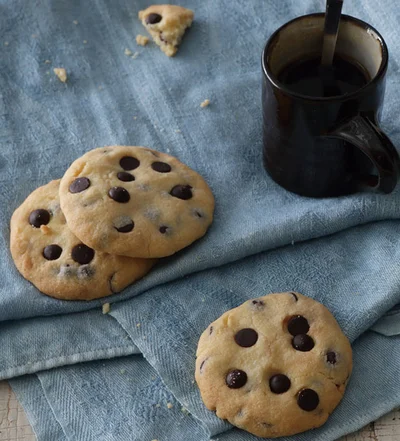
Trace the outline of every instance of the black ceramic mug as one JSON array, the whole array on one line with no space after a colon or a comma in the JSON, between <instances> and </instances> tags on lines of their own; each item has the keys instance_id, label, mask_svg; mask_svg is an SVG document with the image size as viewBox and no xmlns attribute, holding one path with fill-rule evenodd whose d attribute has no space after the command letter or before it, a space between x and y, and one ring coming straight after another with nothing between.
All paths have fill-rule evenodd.
<instances>
[{"instance_id":1,"label":"black ceramic mug","mask_svg":"<svg viewBox=\"0 0 400 441\"><path fill-rule=\"evenodd\" d=\"M332 96L312 96L297 92L280 80L281 73L287 66L316 54L321 54L324 23L324 14L312 14L297 18L284 25L271 36L266 45L262 57L263 79L262 97L263 111L263 152L264 166L272 178L286 189L301 195L313 197L327 197L349 194L365 189L373 189L387 193L393 190L397 182L399 157L392 143L378 126L383 103L388 56L387 46L379 33L367 23L344 14L341 20L336 49L338 55L360 66L368 75L364 85L349 93Z\"/></svg>"}]
</instances>

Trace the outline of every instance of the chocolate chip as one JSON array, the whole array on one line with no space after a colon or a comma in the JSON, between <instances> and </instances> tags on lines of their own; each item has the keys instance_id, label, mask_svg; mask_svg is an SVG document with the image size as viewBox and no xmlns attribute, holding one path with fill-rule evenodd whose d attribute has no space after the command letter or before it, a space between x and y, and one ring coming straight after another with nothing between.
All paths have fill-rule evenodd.
<instances>
[{"instance_id":1,"label":"chocolate chip","mask_svg":"<svg viewBox=\"0 0 400 441\"><path fill-rule=\"evenodd\" d=\"M251 302L254 307L258 309L263 309L265 305L265 304L262 300L258 300L254 299L256 300L252 300L252 302Z\"/></svg>"},{"instance_id":2,"label":"chocolate chip","mask_svg":"<svg viewBox=\"0 0 400 441\"><path fill-rule=\"evenodd\" d=\"M236 369L229 372L226 378L226 383L229 388L236 389L243 387L246 384L247 380L247 373L241 370Z\"/></svg>"},{"instance_id":3,"label":"chocolate chip","mask_svg":"<svg viewBox=\"0 0 400 441\"><path fill-rule=\"evenodd\" d=\"M195 214L198 218L202 218L203 216L199 211L195 210Z\"/></svg>"},{"instance_id":4,"label":"chocolate chip","mask_svg":"<svg viewBox=\"0 0 400 441\"><path fill-rule=\"evenodd\" d=\"M131 222L118 228L115 227L116 230L121 233L127 233L132 231L134 227L134 223L132 220Z\"/></svg>"},{"instance_id":5,"label":"chocolate chip","mask_svg":"<svg viewBox=\"0 0 400 441\"><path fill-rule=\"evenodd\" d=\"M291 384L290 379L285 375L281 374L277 374L277 375L272 376L269 381L269 385L272 392L276 394L281 394L286 392L290 388Z\"/></svg>"},{"instance_id":6,"label":"chocolate chip","mask_svg":"<svg viewBox=\"0 0 400 441\"><path fill-rule=\"evenodd\" d=\"M50 219L50 214L47 210L43 209L39 209L32 211L29 216L29 222L32 226L36 228L40 228L41 225L46 225L49 223Z\"/></svg>"},{"instance_id":7,"label":"chocolate chip","mask_svg":"<svg viewBox=\"0 0 400 441\"><path fill-rule=\"evenodd\" d=\"M207 358L205 359L201 362L199 370L200 370L200 373L202 373L202 370L204 365L207 360Z\"/></svg>"},{"instance_id":8,"label":"chocolate chip","mask_svg":"<svg viewBox=\"0 0 400 441\"><path fill-rule=\"evenodd\" d=\"M167 173L171 171L171 167L169 164L162 162L153 162L151 166L153 170L162 173Z\"/></svg>"},{"instance_id":9,"label":"chocolate chip","mask_svg":"<svg viewBox=\"0 0 400 441\"><path fill-rule=\"evenodd\" d=\"M210 326L209 333L211 335L213 331L213 326Z\"/></svg>"},{"instance_id":10,"label":"chocolate chip","mask_svg":"<svg viewBox=\"0 0 400 441\"><path fill-rule=\"evenodd\" d=\"M154 13L152 13L146 16L145 22L148 24L154 24L158 23L162 20L162 16L160 14Z\"/></svg>"},{"instance_id":11,"label":"chocolate chip","mask_svg":"<svg viewBox=\"0 0 400 441\"><path fill-rule=\"evenodd\" d=\"M294 336L301 334L307 334L310 328L307 319L300 315L298 315L290 318L287 325L289 333Z\"/></svg>"},{"instance_id":12,"label":"chocolate chip","mask_svg":"<svg viewBox=\"0 0 400 441\"><path fill-rule=\"evenodd\" d=\"M80 244L73 247L71 254L72 259L76 262L83 265L84 264L88 264L94 257L94 250L83 244Z\"/></svg>"},{"instance_id":13,"label":"chocolate chip","mask_svg":"<svg viewBox=\"0 0 400 441\"><path fill-rule=\"evenodd\" d=\"M168 228L167 226L161 226L159 229L160 233L165 234L167 232Z\"/></svg>"},{"instance_id":14,"label":"chocolate chip","mask_svg":"<svg viewBox=\"0 0 400 441\"><path fill-rule=\"evenodd\" d=\"M43 251L43 256L48 260L57 260L60 256L62 252L62 248L59 246L55 244L53 244L45 247Z\"/></svg>"},{"instance_id":15,"label":"chocolate chip","mask_svg":"<svg viewBox=\"0 0 400 441\"><path fill-rule=\"evenodd\" d=\"M295 294L297 293L291 292L290 293L294 298L297 303L298 300L298 296Z\"/></svg>"},{"instance_id":16,"label":"chocolate chip","mask_svg":"<svg viewBox=\"0 0 400 441\"><path fill-rule=\"evenodd\" d=\"M125 170L132 170L137 168L140 164L139 160L133 157L129 156L122 157L119 163L121 167Z\"/></svg>"},{"instance_id":17,"label":"chocolate chip","mask_svg":"<svg viewBox=\"0 0 400 441\"><path fill-rule=\"evenodd\" d=\"M312 411L316 409L319 403L319 397L317 393L313 390L311 389L304 389L299 392L297 399L297 402L300 408L306 411Z\"/></svg>"},{"instance_id":18,"label":"chocolate chip","mask_svg":"<svg viewBox=\"0 0 400 441\"><path fill-rule=\"evenodd\" d=\"M306 334L299 334L295 336L294 336L292 340L292 345L295 349L300 351L305 352L312 350L314 346L314 342L312 338Z\"/></svg>"},{"instance_id":19,"label":"chocolate chip","mask_svg":"<svg viewBox=\"0 0 400 441\"><path fill-rule=\"evenodd\" d=\"M118 172L117 175L118 179L124 182L130 182L135 180L135 177L131 174L127 172Z\"/></svg>"},{"instance_id":20,"label":"chocolate chip","mask_svg":"<svg viewBox=\"0 0 400 441\"><path fill-rule=\"evenodd\" d=\"M254 345L257 341L258 339L258 335L256 331L250 328L244 328L246 329L242 329L236 333L234 337L235 341L239 346L244 347L250 347Z\"/></svg>"},{"instance_id":21,"label":"chocolate chip","mask_svg":"<svg viewBox=\"0 0 400 441\"><path fill-rule=\"evenodd\" d=\"M192 198L192 190L191 192L192 187L189 185L177 185L172 188L170 194L173 196L180 199L187 200L191 198Z\"/></svg>"},{"instance_id":22,"label":"chocolate chip","mask_svg":"<svg viewBox=\"0 0 400 441\"><path fill-rule=\"evenodd\" d=\"M114 201L122 203L127 203L130 199L130 195L128 191L122 187L112 187L108 192L109 197L113 199Z\"/></svg>"},{"instance_id":23,"label":"chocolate chip","mask_svg":"<svg viewBox=\"0 0 400 441\"><path fill-rule=\"evenodd\" d=\"M337 360L336 355L336 353L331 351L326 354L327 362L331 364L336 364Z\"/></svg>"},{"instance_id":24,"label":"chocolate chip","mask_svg":"<svg viewBox=\"0 0 400 441\"><path fill-rule=\"evenodd\" d=\"M87 189L90 185L90 180L85 177L81 177L76 179L71 183L69 187L69 191L72 193L79 193Z\"/></svg>"}]
</instances>

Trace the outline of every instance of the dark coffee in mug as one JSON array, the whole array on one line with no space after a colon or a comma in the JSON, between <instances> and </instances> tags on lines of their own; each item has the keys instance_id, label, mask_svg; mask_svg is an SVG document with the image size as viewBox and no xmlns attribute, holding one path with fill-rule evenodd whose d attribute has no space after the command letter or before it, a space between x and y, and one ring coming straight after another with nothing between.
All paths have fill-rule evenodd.
<instances>
[{"instance_id":1,"label":"dark coffee in mug","mask_svg":"<svg viewBox=\"0 0 400 441\"><path fill-rule=\"evenodd\" d=\"M388 57L387 47L381 35L370 25L353 17L342 14L336 46L336 57L332 69L322 67L319 57L321 57L325 14L312 14L297 18L284 25L271 36L266 45L262 57L263 78L262 89L263 121L263 159L265 168L271 177L285 189L304 196L315 197L329 197L345 195L364 190L390 193L397 184L399 158L396 149L380 127L380 118L383 104Z\"/></svg>"},{"instance_id":2,"label":"dark coffee in mug","mask_svg":"<svg viewBox=\"0 0 400 441\"><path fill-rule=\"evenodd\" d=\"M359 89L368 83L371 79L367 71L358 63L355 60L347 59L337 53L333 60L332 66L326 67L321 65L321 54L314 54L304 58L293 62L286 66L278 75L278 80L287 86L292 91L301 94L314 97L329 97L348 94Z\"/></svg>"}]
</instances>

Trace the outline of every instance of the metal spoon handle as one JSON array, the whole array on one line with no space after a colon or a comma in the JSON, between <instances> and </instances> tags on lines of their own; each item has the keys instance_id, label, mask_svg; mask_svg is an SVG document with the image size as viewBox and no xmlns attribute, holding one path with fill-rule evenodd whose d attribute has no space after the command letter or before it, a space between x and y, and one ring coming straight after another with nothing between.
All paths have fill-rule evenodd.
<instances>
[{"instance_id":1,"label":"metal spoon handle","mask_svg":"<svg viewBox=\"0 0 400 441\"><path fill-rule=\"evenodd\" d=\"M343 4L343 0L327 0L326 7L323 44L321 64L325 66L328 66L332 64L335 51L336 44L342 8Z\"/></svg>"}]
</instances>

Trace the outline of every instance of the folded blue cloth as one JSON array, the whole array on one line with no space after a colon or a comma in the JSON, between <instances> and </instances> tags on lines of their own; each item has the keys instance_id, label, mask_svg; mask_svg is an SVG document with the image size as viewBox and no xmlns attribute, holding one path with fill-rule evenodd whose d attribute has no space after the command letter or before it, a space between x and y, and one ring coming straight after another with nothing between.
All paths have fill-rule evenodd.
<instances>
[{"instance_id":1,"label":"folded blue cloth","mask_svg":"<svg viewBox=\"0 0 400 441\"><path fill-rule=\"evenodd\" d=\"M388 195L360 194L334 199L311 200L288 193L272 181L262 167L261 154L260 55L266 39L278 26L298 15L323 10L323 2L267 1L181 1L181 5L194 9L197 16L175 59L168 59L156 46L136 47L135 35L145 33L136 13L150 4L144 1L45 0L41 2L0 1L0 97L0 224L1 228L0 279L0 379L27 374L39 373L12 382L29 414L40 441L71 439L138 440L200 440L226 431L218 438L231 441L246 437L204 408L193 380L194 356L198 337L207 324L227 309L265 293L293 289L317 299L330 308L352 342L400 301L400 222L400 190ZM216 195L215 221L205 237L182 252L161 261L146 278L113 297L93 302L62 302L42 295L16 271L9 252L9 220L13 211L34 188L60 176L74 159L94 147L112 144L143 145L173 154L203 175ZM326 440L340 436L400 404L396 383L381 378L399 373L398 309L376 323L376 330L387 337L369 333L356 343L357 367L344 402L321 432ZM391 56L383 126L396 144L400 145L397 79L400 57L396 31L400 13L394 0L382 0L379 8L370 0L357 4L345 4L345 12L365 20L379 29L388 43ZM174 398L174 412L149 412L152 403ZM53 67L66 67L70 80L62 85L52 72ZM123 356L129 357L40 372L57 366ZM136 411L116 412L117 405L130 406L134 396ZM100 305L112 302L110 315L102 315ZM124 54L125 47L140 54L134 59ZM87 404L71 382L84 388ZM199 108L205 98L212 100L208 109ZM119 371L129 368L131 384ZM103 408L100 418L90 418L97 408ZM316 435L306 434L297 439L310 441ZM193 418L179 411L180 406L187 407ZM367 403L366 387L375 398Z\"/></svg>"},{"instance_id":2,"label":"folded blue cloth","mask_svg":"<svg viewBox=\"0 0 400 441\"><path fill-rule=\"evenodd\" d=\"M90 362L77 366L64 367L12 380L11 385L27 411L39 440L57 441L76 440L94 441L103 440L124 441L128 440L141 441L208 441L211 435L204 423L191 415L186 407L176 400L159 376L141 356L136 355L107 361ZM295 436L281 439L285 441L332 441L368 423L374 417L382 415L398 404L400 399L399 378L400 359L399 354L400 337L388 338L368 331L354 344L354 372L344 400L325 425L318 429ZM212 441L253 441L260 439L234 428L223 432L213 431ZM394 355L383 374L378 374L382 369L382 361L391 351Z\"/></svg>"}]
</instances>

